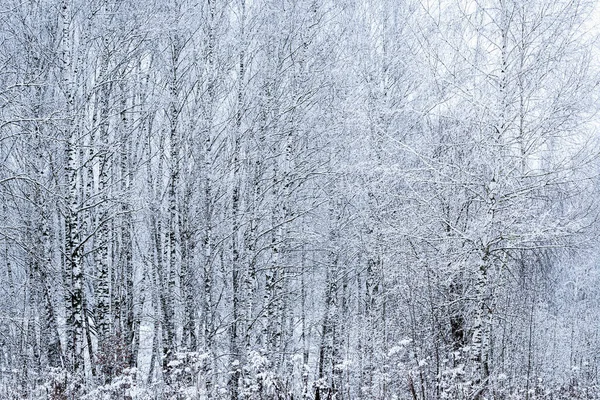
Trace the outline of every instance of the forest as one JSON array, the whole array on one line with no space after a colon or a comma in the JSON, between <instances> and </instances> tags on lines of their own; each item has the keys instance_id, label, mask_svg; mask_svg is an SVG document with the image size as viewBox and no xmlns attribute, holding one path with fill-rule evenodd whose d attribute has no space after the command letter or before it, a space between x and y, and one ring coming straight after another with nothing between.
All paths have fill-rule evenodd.
<instances>
[{"instance_id":1,"label":"forest","mask_svg":"<svg viewBox=\"0 0 600 400\"><path fill-rule=\"evenodd\" d=\"M0 399L159 400L375 400L600 399L600 115L600 50L598 42L600 7L588 0L1 0L0 5Z\"/></svg>"}]
</instances>

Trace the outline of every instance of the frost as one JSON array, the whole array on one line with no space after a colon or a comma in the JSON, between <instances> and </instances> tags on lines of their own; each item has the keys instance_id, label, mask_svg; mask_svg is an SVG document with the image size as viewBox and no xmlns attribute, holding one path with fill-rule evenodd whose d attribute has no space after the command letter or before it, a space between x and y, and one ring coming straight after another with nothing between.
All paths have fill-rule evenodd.
<instances>
[{"instance_id":1,"label":"frost","mask_svg":"<svg viewBox=\"0 0 600 400\"><path fill-rule=\"evenodd\" d=\"M390 357L404 350L402 346L395 346L391 348L390 348L388 352L388 357Z\"/></svg>"},{"instance_id":2,"label":"frost","mask_svg":"<svg viewBox=\"0 0 600 400\"><path fill-rule=\"evenodd\" d=\"M1 0L0 13L0 399L56 400L245 399L470 399L474 398L523 399L532 388L531 400L599 398L600 300L600 13L600 0L453 1L333 0L201 0Z\"/></svg>"},{"instance_id":3,"label":"frost","mask_svg":"<svg viewBox=\"0 0 600 400\"><path fill-rule=\"evenodd\" d=\"M334 365L334 369L338 371L344 371L349 370L352 365L353 365L352 361L348 360L344 360L343 362L338 364Z\"/></svg>"},{"instance_id":4,"label":"frost","mask_svg":"<svg viewBox=\"0 0 600 400\"><path fill-rule=\"evenodd\" d=\"M460 376L465 374L464 368L464 364L459 364L459 365L453 368L447 369L442 372L444 376L445 375L449 375L453 377Z\"/></svg>"}]
</instances>

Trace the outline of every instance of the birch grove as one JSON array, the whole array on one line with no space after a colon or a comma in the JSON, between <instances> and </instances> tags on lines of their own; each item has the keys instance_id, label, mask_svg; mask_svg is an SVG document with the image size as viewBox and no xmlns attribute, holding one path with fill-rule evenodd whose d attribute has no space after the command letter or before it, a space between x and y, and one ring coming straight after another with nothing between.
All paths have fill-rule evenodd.
<instances>
[{"instance_id":1,"label":"birch grove","mask_svg":"<svg viewBox=\"0 0 600 400\"><path fill-rule=\"evenodd\" d=\"M596 2L584 0L482 0L478 1L366 0L5 0L0 6L0 374L1 399L414 399L597 399L600 392L600 300L598 259L599 82Z\"/></svg>"}]
</instances>

